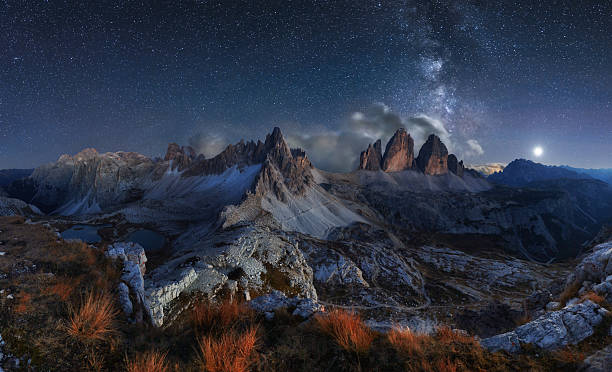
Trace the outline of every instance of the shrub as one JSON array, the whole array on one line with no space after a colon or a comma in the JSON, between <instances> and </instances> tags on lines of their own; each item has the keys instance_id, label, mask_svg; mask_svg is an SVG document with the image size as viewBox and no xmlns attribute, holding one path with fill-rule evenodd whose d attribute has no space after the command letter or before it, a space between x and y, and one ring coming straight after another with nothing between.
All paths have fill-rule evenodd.
<instances>
[{"instance_id":1,"label":"shrub","mask_svg":"<svg viewBox=\"0 0 612 372\"><path fill-rule=\"evenodd\" d=\"M103 293L96 295L92 292L90 292L76 311L72 310L70 314L70 318L67 327L67 332L69 336L83 343L87 343L99 341L103 342L110 341L117 332L115 326L115 320L118 314L114 306L112 297L108 293Z\"/></svg>"},{"instance_id":2,"label":"shrub","mask_svg":"<svg viewBox=\"0 0 612 372\"><path fill-rule=\"evenodd\" d=\"M195 328L201 329L202 328L211 329L216 327L219 329L226 329L231 325L240 320L249 318L253 316L253 311L244 304L231 300L227 300L217 304L213 304L207 301L203 301L196 304L193 308L191 314L191 320Z\"/></svg>"},{"instance_id":3,"label":"shrub","mask_svg":"<svg viewBox=\"0 0 612 372\"><path fill-rule=\"evenodd\" d=\"M167 353L163 353L155 351L150 351L138 355L132 360L126 360L126 370L129 372L168 372L169 370L166 361L166 357Z\"/></svg>"},{"instance_id":4,"label":"shrub","mask_svg":"<svg viewBox=\"0 0 612 372\"><path fill-rule=\"evenodd\" d=\"M348 351L352 351L358 353L365 353L369 350L374 338L374 332L368 327L367 327L358 314L338 309L339 310L333 310L329 313L325 315L320 315L316 316L316 323L323 332L332 336L339 346Z\"/></svg>"},{"instance_id":5,"label":"shrub","mask_svg":"<svg viewBox=\"0 0 612 372\"><path fill-rule=\"evenodd\" d=\"M227 332L217 339L211 336L204 336L200 338L198 343L201 356L201 362L204 368L210 372L246 372L253 363L256 356L256 347L258 340L258 327L251 327L241 334L234 330Z\"/></svg>"}]
</instances>

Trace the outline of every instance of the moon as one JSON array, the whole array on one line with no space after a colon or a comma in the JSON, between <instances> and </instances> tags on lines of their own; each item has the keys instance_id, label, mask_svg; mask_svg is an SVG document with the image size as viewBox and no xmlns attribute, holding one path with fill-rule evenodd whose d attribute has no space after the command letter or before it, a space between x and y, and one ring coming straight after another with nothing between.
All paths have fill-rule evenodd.
<instances>
[{"instance_id":1,"label":"moon","mask_svg":"<svg viewBox=\"0 0 612 372\"><path fill-rule=\"evenodd\" d=\"M537 157L538 157L542 156L543 152L543 148L540 146L536 146L533 150L533 154Z\"/></svg>"}]
</instances>

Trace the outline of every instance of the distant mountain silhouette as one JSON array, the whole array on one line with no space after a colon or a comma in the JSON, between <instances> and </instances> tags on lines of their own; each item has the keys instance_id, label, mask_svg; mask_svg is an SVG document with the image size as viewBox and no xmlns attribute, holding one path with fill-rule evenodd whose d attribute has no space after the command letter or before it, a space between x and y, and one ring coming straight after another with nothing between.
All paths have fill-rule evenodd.
<instances>
[{"instance_id":1,"label":"distant mountain silhouette","mask_svg":"<svg viewBox=\"0 0 612 372\"><path fill-rule=\"evenodd\" d=\"M559 179L592 179L593 177L583 173L579 173L563 167L555 166L549 166L524 159L517 159L512 162L502 171L491 174L487 179L491 182L504 185L518 187L525 186L534 182Z\"/></svg>"},{"instance_id":2,"label":"distant mountain silhouette","mask_svg":"<svg viewBox=\"0 0 612 372\"><path fill-rule=\"evenodd\" d=\"M560 168L562 168L573 171L577 173L584 174L596 179L600 180L612 185L612 169L594 169L576 168L564 165Z\"/></svg>"},{"instance_id":3,"label":"distant mountain silhouette","mask_svg":"<svg viewBox=\"0 0 612 372\"><path fill-rule=\"evenodd\" d=\"M16 180L23 178L29 177L32 173L34 169L2 169L0 172L0 187L6 186Z\"/></svg>"}]
</instances>

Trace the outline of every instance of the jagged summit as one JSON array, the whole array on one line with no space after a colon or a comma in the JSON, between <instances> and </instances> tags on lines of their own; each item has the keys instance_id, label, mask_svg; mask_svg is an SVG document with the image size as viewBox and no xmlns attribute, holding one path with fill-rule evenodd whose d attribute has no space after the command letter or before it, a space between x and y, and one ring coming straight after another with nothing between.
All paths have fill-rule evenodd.
<instances>
[{"instance_id":1,"label":"jagged summit","mask_svg":"<svg viewBox=\"0 0 612 372\"><path fill-rule=\"evenodd\" d=\"M196 157L196 151L190 146L186 146L182 147L175 143L170 143L168 146L164 161L172 161L172 168L174 169L178 168L180 172L181 171L189 166Z\"/></svg>"},{"instance_id":2,"label":"jagged summit","mask_svg":"<svg viewBox=\"0 0 612 372\"><path fill-rule=\"evenodd\" d=\"M375 171L381 169L382 154L381 150L382 146L379 138L374 144L370 144L367 149L361 153L360 158L360 162L359 169L371 170Z\"/></svg>"},{"instance_id":3,"label":"jagged summit","mask_svg":"<svg viewBox=\"0 0 612 372\"><path fill-rule=\"evenodd\" d=\"M449 156L448 150L439 137L434 134L430 135L419 151L418 157L414 157L414 141L404 128L399 128L387 143L384 154L381 153L381 140L369 145L367 150L362 152L360 157L359 170L363 170L376 171L381 170L385 172L399 172L407 170L416 170L428 175L442 175L450 172L463 178L465 171L463 161L459 161L455 155L451 154Z\"/></svg>"},{"instance_id":4,"label":"jagged summit","mask_svg":"<svg viewBox=\"0 0 612 372\"><path fill-rule=\"evenodd\" d=\"M382 160L382 170L386 172L392 172L401 171L414 168L414 141L404 128L400 128L395 133L387 144L386 147L384 156Z\"/></svg>"},{"instance_id":5,"label":"jagged summit","mask_svg":"<svg viewBox=\"0 0 612 372\"><path fill-rule=\"evenodd\" d=\"M430 175L436 175L448 173L448 150L437 135L431 134L420 150L416 160L418 168L424 173Z\"/></svg>"}]
</instances>

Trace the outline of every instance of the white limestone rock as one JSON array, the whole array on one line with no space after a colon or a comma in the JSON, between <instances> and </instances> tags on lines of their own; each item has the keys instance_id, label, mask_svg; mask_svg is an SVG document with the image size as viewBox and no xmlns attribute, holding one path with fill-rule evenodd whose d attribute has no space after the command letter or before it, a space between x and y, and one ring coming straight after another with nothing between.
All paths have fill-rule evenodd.
<instances>
[{"instance_id":1,"label":"white limestone rock","mask_svg":"<svg viewBox=\"0 0 612 372\"><path fill-rule=\"evenodd\" d=\"M491 351L504 350L510 352L519 352L521 343L530 343L544 349L556 349L571 344L575 344L593 335L595 327L603 321L603 314L599 305L588 300L582 303L568 306L560 310L547 313L532 321L504 334L481 340L481 345Z\"/></svg>"}]
</instances>

